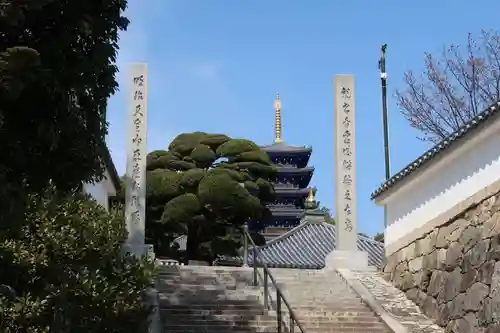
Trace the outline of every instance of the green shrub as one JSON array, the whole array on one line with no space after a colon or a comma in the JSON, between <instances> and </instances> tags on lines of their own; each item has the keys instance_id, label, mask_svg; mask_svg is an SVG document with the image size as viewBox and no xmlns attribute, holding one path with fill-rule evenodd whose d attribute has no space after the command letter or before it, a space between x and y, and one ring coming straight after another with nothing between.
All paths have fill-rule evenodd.
<instances>
[{"instance_id":1,"label":"green shrub","mask_svg":"<svg viewBox=\"0 0 500 333\"><path fill-rule=\"evenodd\" d=\"M258 145L251 141L243 139L232 139L225 135L200 132L179 134L170 144L167 151L155 151L147 155L147 196L146 205L148 212L146 220L146 232L151 243L155 245L155 253L170 256L178 251L172 251L170 244L175 237L183 234L187 235L189 240L186 245L186 259L191 260L203 260L210 261L220 255L234 255L241 246L241 230L244 223L254 221L257 229L263 225L258 222L268 214L264 206L274 199L274 191L269 179L277 171L271 164L266 152L261 151ZM160 209L162 202L164 209Z\"/></svg>"},{"instance_id":2,"label":"green shrub","mask_svg":"<svg viewBox=\"0 0 500 333\"><path fill-rule=\"evenodd\" d=\"M122 214L118 211L108 213L94 201L83 195L61 197L52 193L42 196L32 195L25 216L25 223L20 232L14 236L3 236L0 240L0 283L13 287L17 294L15 299L0 298L0 333L28 333L51 332L92 333L109 332L132 333L145 332L149 308L146 304L146 291L153 283L155 276L154 262L147 258L139 259L129 255L121 255L121 247L127 235Z\"/></svg>"}]
</instances>

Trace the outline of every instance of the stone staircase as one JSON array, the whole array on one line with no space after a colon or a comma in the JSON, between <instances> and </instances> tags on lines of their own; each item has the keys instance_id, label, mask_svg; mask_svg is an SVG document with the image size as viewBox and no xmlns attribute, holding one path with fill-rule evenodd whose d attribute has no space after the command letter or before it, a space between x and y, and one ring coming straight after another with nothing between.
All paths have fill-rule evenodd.
<instances>
[{"instance_id":1,"label":"stone staircase","mask_svg":"<svg viewBox=\"0 0 500 333\"><path fill-rule=\"evenodd\" d=\"M161 266L157 285L160 301L160 315L163 329L162 333L182 333L253 332L277 332L277 322L276 315L264 309L262 287L252 287L252 268L227 267L192 266Z\"/></svg>"},{"instance_id":2,"label":"stone staircase","mask_svg":"<svg viewBox=\"0 0 500 333\"><path fill-rule=\"evenodd\" d=\"M271 269L271 273L276 279L280 288L291 305L306 332L321 332L382 333L393 332L385 324L361 299L345 282L335 271L326 272L322 270Z\"/></svg>"},{"instance_id":3,"label":"stone staircase","mask_svg":"<svg viewBox=\"0 0 500 333\"><path fill-rule=\"evenodd\" d=\"M160 296L160 316L162 321L163 333L188 333L203 332L207 333L226 332L277 332L276 293L275 288L270 288L270 309L264 309L264 295L262 286L252 287L252 269L237 267L177 266L161 267L157 286ZM351 290L337 273L307 270L271 269L272 273L303 327L307 333L348 333L387 333L392 332L361 300L355 292ZM282 303L281 309L283 332L290 332L288 308ZM294 326L294 332L300 332L299 328Z\"/></svg>"}]
</instances>

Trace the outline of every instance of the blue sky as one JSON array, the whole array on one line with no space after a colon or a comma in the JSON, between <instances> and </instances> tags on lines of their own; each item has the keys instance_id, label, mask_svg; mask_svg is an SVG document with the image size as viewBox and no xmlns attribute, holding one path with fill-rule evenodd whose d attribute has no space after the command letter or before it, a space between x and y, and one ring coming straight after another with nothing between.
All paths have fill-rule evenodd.
<instances>
[{"instance_id":1,"label":"blue sky","mask_svg":"<svg viewBox=\"0 0 500 333\"><path fill-rule=\"evenodd\" d=\"M361 0L339 1L259 0L251 1L211 0L130 0L127 15L131 22L128 31L121 36L118 64L122 71L117 77L123 88L110 99L108 115L110 124L108 143L120 175L125 171L126 88L123 83L127 62L147 62L149 71L149 105L148 150L165 149L176 134L199 130L226 134L232 137L248 138L259 144L268 144L273 141L274 99L276 92L280 93L282 105L283 139L289 144L314 146L310 164L317 168L311 184L318 187L318 201L334 210L333 90L332 79L335 74L354 74L356 83L358 231L372 235L383 230L383 210L370 201L370 193L384 180L384 168L380 84L378 65L381 44L388 43L387 64L389 91L390 142L392 173L396 172L428 148L428 144L415 139L417 134L401 116L391 95L401 85L404 71L408 69L423 70L423 52L439 53L444 44L460 44L466 42L468 31L475 35L482 29L496 28L500 3L492 0L483 0L480 7L464 0L374 1Z\"/></svg>"}]
</instances>

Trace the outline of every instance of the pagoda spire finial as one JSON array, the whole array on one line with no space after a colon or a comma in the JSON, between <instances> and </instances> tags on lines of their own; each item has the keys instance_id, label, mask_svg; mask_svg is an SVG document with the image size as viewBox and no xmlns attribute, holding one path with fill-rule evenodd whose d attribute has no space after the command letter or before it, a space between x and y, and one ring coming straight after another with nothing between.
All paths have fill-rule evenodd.
<instances>
[{"instance_id":1,"label":"pagoda spire finial","mask_svg":"<svg viewBox=\"0 0 500 333\"><path fill-rule=\"evenodd\" d=\"M315 199L315 191L316 189L310 186L308 196L305 201L305 208L310 210L312 209L316 209L317 207L317 203Z\"/></svg>"},{"instance_id":2,"label":"pagoda spire finial","mask_svg":"<svg viewBox=\"0 0 500 333\"><path fill-rule=\"evenodd\" d=\"M275 108L275 137L274 142L277 143L282 142L281 131L282 127L281 122L281 106L279 94L277 92L274 104Z\"/></svg>"},{"instance_id":3,"label":"pagoda spire finial","mask_svg":"<svg viewBox=\"0 0 500 333\"><path fill-rule=\"evenodd\" d=\"M309 190L308 196L306 200L309 202L314 202L315 200L314 192L312 187L310 187Z\"/></svg>"}]
</instances>

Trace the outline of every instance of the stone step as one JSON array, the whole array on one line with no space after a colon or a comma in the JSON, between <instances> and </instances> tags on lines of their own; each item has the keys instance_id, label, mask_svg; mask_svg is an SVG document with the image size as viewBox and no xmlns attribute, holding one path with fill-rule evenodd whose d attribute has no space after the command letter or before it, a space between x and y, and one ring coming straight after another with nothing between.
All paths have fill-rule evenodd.
<instances>
[{"instance_id":1,"label":"stone step","mask_svg":"<svg viewBox=\"0 0 500 333\"><path fill-rule=\"evenodd\" d=\"M362 302L359 298L353 295L339 294L314 295L307 297L307 295L298 295L290 294L284 291L284 295L288 302L307 302L305 301L313 302L329 302L329 303L338 301L340 302L344 301L357 302ZM272 297L274 298L275 293L271 293Z\"/></svg>"},{"instance_id":2,"label":"stone step","mask_svg":"<svg viewBox=\"0 0 500 333\"><path fill-rule=\"evenodd\" d=\"M240 306L246 306L250 307L263 306L264 302L264 296L256 296L234 295L232 296L222 295L210 297L206 297L199 295L184 295L181 297L163 294L159 294L160 305L166 305L170 304L175 305L181 305L185 304L205 306L219 305L222 306L231 306L235 305ZM361 302L353 300L320 301L310 301L294 302L289 300L293 309L321 309L321 311L332 310L338 311L340 309L354 309L358 310L367 309L366 305ZM270 303L274 308L276 305L276 301L272 300ZM286 312L286 307L282 302L282 310Z\"/></svg>"},{"instance_id":3,"label":"stone step","mask_svg":"<svg viewBox=\"0 0 500 333\"><path fill-rule=\"evenodd\" d=\"M197 325L189 325L181 324L177 325L163 324L163 332L209 332L213 333L220 332L277 332L277 324L275 323L270 324L270 326L256 325L233 325L229 323L222 323L218 324L212 325L207 324Z\"/></svg>"},{"instance_id":4,"label":"stone step","mask_svg":"<svg viewBox=\"0 0 500 333\"><path fill-rule=\"evenodd\" d=\"M226 298L208 299L210 298L201 299L193 297L194 298L186 298L164 297L160 296L159 301L161 306L174 305L182 305L186 304L195 305L201 305L205 306L216 305L220 304L221 306L232 305L238 304L236 305L246 304L250 307L251 306L257 307L259 306L263 306L263 301L256 299L250 299L241 297L239 298Z\"/></svg>"},{"instance_id":5,"label":"stone step","mask_svg":"<svg viewBox=\"0 0 500 333\"><path fill-rule=\"evenodd\" d=\"M171 305L164 307L160 308L160 314L167 316L173 316L177 315L182 316L193 316L197 317L210 316L226 316L230 317L239 316L264 316L268 315L268 311L267 311L262 307L238 307L210 306L202 307L194 305Z\"/></svg>"},{"instance_id":6,"label":"stone step","mask_svg":"<svg viewBox=\"0 0 500 333\"><path fill-rule=\"evenodd\" d=\"M162 301L161 297L159 304L161 309L180 309L203 310L229 310L248 311L253 309L264 311L264 305L257 303L253 302L233 301L222 301L202 304L198 303L189 303L191 304L171 302L167 299Z\"/></svg>"},{"instance_id":7,"label":"stone step","mask_svg":"<svg viewBox=\"0 0 500 333\"><path fill-rule=\"evenodd\" d=\"M201 274L194 272L180 272L173 274L163 274L161 272L158 276L159 279L174 280L180 280L187 279L203 281L204 280L211 281L215 280L222 281L240 280L251 283L253 282L253 276L251 273L237 274ZM286 278L273 276L278 284L286 284L298 286L308 284L312 286L317 285L317 283L324 283L330 285L335 285L340 284L346 286L345 282L340 278L325 277L317 278ZM258 280L261 280L260 275Z\"/></svg>"},{"instance_id":8,"label":"stone step","mask_svg":"<svg viewBox=\"0 0 500 333\"><path fill-rule=\"evenodd\" d=\"M293 308L301 306L312 306L323 307L336 306L334 307L341 306L360 306L365 307L366 305L359 299L346 298L324 299L317 299L319 300L311 299L303 299L299 301L292 299L287 297L287 300ZM273 297L273 303L276 303L276 301Z\"/></svg>"},{"instance_id":9,"label":"stone step","mask_svg":"<svg viewBox=\"0 0 500 333\"><path fill-rule=\"evenodd\" d=\"M163 329L161 333L211 333L226 332L241 333L258 332L275 333L279 333L277 328L264 330L260 330L257 328L242 329L240 328L236 329L231 327L227 330L222 330L222 331L217 328L214 329L202 327L204 328L173 328ZM281 333L286 333L289 332L283 329ZM358 332L361 333L368 333L366 332ZM354 331L353 331L355 333L359 333ZM294 331L297 333L297 330ZM308 333L310 332L305 332Z\"/></svg>"},{"instance_id":10,"label":"stone step","mask_svg":"<svg viewBox=\"0 0 500 333\"><path fill-rule=\"evenodd\" d=\"M254 290L227 290L223 291L217 290L186 290L180 289L176 290L170 289L162 289L158 288L159 293L165 297L170 296L180 298L184 297L191 298L194 296L198 296L201 298L217 298L219 297L232 299L233 298L247 297L255 299L263 299L264 295L264 291ZM290 302L328 303L326 304L335 303L359 303L363 304L362 300L354 295L339 294L313 295L309 297L306 295L300 295L288 294L284 292L286 300ZM274 291L270 291L269 295L272 299L276 298Z\"/></svg>"},{"instance_id":11,"label":"stone step","mask_svg":"<svg viewBox=\"0 0 500 333\"><path fill-rule=\"evenodd\" d=\"M223 302L208 304L183 304L172 302L164 302L160 301L160 311L165 312L183 314L202 313L207 315L220 314L230 314L263 315L268 313L263 306L258 304L232 303L223 303ZM312 305L308 306L299 305L293 307L293 311L299 318L306 317L322 317L335 318L337 317L350 318L358 316L364 316L368 315L375 316L369 308L361 306L342 306L325 308ZM282 314L286 315L288 311L286 307L282 307Z\"/></svg>"},{"instance_id":12,"label":"stone step","mask_svg":"<svg viewBox=\"0 0 500 333\"><path fill-rule=\"evenodd\" d=\"M273 272L271 270L271 275L277 279L288 280L286 281L293 280L306 280L310 281L321 280L327 281L338 280L342 280L342 277L336 273L326 274L303 275L301 274L289 275ZM261 270L259 273L262 274Z\"/></svg>"},{"instance_id":13,"label":"stone step","mask_svg":"<svg viewBox=\"0 0 500 333\"><path fill-rule=\"evenodd\" d=\"M348 286L343 283L339 282L324 281L312 282L282 282L278 281L278 287L285 287L291 289L303 289L316 290L320 289L325 290L330 290L328 289L336 290L340 289L347 290L351 290Z\"/></svg>"},{"instance_id":14,"label":"stone step","mask_svg":"<svg viewBox=\"0 0 500 333\"><path fill-rule=\"evenodd\" d=\"M221 291L212 291L200 290L196 291L186 290L175 290L177 291L167 289L167 290L163 289L159 289L158 292L163 295L168 296L181 297L185 296L190 297L193 295L200 295L204 297L208 297L227 296L231 297L236 296L246 296L259 297L263 297L263 292L259 291L247 291L243 290L239 293L233 290ZM270 294L274 299L274 293Z\"/></svg>"},{"instance_id":15,"label":"stone step","mask_svg":"<svg viewBox=\"0 0 500 333\"><path fill-rule=\"evenodd\" d=\"M167 295L190 295L213 296L215 297L221 295L232 296L237 295L259 296L263 295L263 291L250 289L249 290L245 289L236 290L230 289L229 290L211 289L200 288L196 290L179 288L178 289L170 288L165 288L157 287L158 292Z\"/></svg>"},{"instance_id":16,"label":"stone step","mask_svg":"<svg viewBox=\"0 0 500 333\"><path fill-rule=\"evenodd\" d=\"M183 312L164 310L160 310L161 315L165 320L184 321L212 320L233 322L240 321L249 321L253 320L262 321L276 321L276 317L269 314L265 314L265 311L257 312L255 314L251 314L244 312L220 313L198 311L200 312Z\"/></svg>"},{"instance_id":17,"label":"stone step","mask_svg":"<svg viewBox=\"0 0 500 333\"><path fill-rule=\"evenodd\" d=\"M342 325L333 325L326 327L303 327L306 333L393 333L389 328L385 327L369 325L360 325L356 326ZM301 332L297 327L293 332Z\"/></svg>"},{"instance_id":18,"label":"stone step","mask_svg":"<svg viewBox=\"0 0 500 333\"><path fill-rule=\"evenodd\" d=\"M223 270L211 268L207 270L199 269L193 269L186 266L179 268L168 268L166 267L158 269L157 272L161 274L182 274L187 272L191 273L202 274L223 274L228 275L232 274L236 275L241 274L249 274L247 275L253 274L253 269L249 269L229 270L223 269Z\"/></svg>"},{"instance_id":19,"label":"stone step","mask_svg":"<svg viewBox=\"0 0 500 333\"><path fill-rule=\"evenodd\" d=\"M247 319L242 319L230 320L214 318L210 317L194 319L190 319L170 317L167 316L162 319L164 325L176 326L180 325L191 326L213 326L224 325L245 327L246 326L250 326L254 327L263 326L269 327L277 325L277 319L273 318L265 319L266 318L259 319L255 319L251 318Z\"/></svg>"},{"instance_id":20,"label":"stone step","mask_svg":"<svg viewBox=\"0 0 500 333\"><path fill-rule=\"evenodd\" d=\"M344 291L345 292L333 292L313 293L309 293L300 291L296 292L285 289L281 289L282 292L289 301L289 299L302 300L306 300L308 299L313 300L330 299L328 300L343 299L349 299L354 300L354 299L358 300L360 299L358 295ZM274 295L274 291L272 294Z\"/></svg>"},{"instance_id":21,"label":"stone step","mask_svg":"<svg viewBox=\"0 0 500 333\"><path fill-rule=\"evenodd\" d=\"M305 306L299 305L293 307L294 313L299 317L305 315L299 315L299 313L304 312L311 316L316 316L328 313L328 317L342 317L357 316L361 314L368 314L374 316L373 312L371 309L364 307L349 306L327 307L329 308L321 307L317 307L311 306L307 307ZM283 314L289 311L286 309L282 309Z\"/></svg>"},{"instance_id":22,"label":"stone step","mask_svg":"<svg viewBox=\"0 0 500 333\"><path fill-rule=\"evenodd\" d=\"M319 296L307 298L304 296L296 296L284 294L288 302L301 303L329 304L346 303L365 304L359 298L355 297L351 297L347 295L344 295L336 297L317 297ZM272 297L275 298L273 293Z\"/></svg>"},{"instance_id":23,"label":"stone step","mask_svg":"<svg viewBox=\"0 0 500 333\"><path fill-rule=\"evenodd\" d=\"M307 287L307 286L311 287L315 287L332 286L336 287L337 286L342 286L347 287L347 285L344 281L340 280L332 279L324 279L318 280L308 279L292 280L282 279L278 277L277 279L276 277L276 282L280 285L287 285L299 287L302 286ZM323 283L322 285L318 285L318 283Z\"/></svg>"},{"instance_id":24,"label":"stone step","mask_svg":"<svg viewBox=\"0 0 500 333\"><path fill-rule=\"evenodd\" d=\"M157 285L171 285L173 286L180 285L186 288L193 288L197 287L202 288L206 286L210 287L211 286L220 288L225 289L229 289L238 290L244 288L254 288L254 286L250 284L242 283L225 283L217 281L213 282L206 283L202 283L198 281L188 281L184 280L180 281L162 280L164 281L157 281Z\"/></svg>"},{"instance_id":25,"label":"stone step","mask_svg":"<svg viewBox=\"0 0 500 333\"><path fill-rule=\"evenodd\" d=\"M181 270L174 271L158 270L157 272L158 276L183 276L194 275L212 277L253 277L253 271L228 272L224 271L200 271L196 270L180 269Z\"/></svg>"},{"instance_id":26,"label":"stone step","mask_svg":"<svg viewBox=\"0 0 500 333\"><path fill-rule=\"evenodd\" d=\"M269 314L264 314L264 311L258 312L252 314L238 312L226 313L202 312L204 311L194 312L185 312L173 311L162 309L160 312L165 321L182 322L202 321L205 320L209 321L213 320L218 321L236 322L243 321L276 321L276 315L274 311L270 311ZM308 322L315 323L334 323L357 322L379 323L379 319L370 314L363 313L353 316L332 316L306 313L306 314L297 315L300 321L304 323ZM289 316L284 312L282 317L288 320Z\"/></svg>"},{"instance_id":27,"label":"stone step","mask_svg":"<svg viewBox=\"0 0 500 333\"><path fill-rule=\"evenodd\" d=\"M276 316L275 310L266 311L263 307L259 306L235 305L237 304L227 305L189 305L185 304L179 305L173 304L169 304L160 308L160 312L168 316L178 316L176 315L201 317L206 316L226 316L230 318L235 317L244 317L267 316L265 315ZM345 320L350 321L360 317L363 320L363 318L377 318L369 308L351 308L347 307L336 309L325 309L314 307L310 307L304 308L300 307L293 309L298 318L311 318L314 320L321 318L328 318L332 320ZM288 317L288 310L282 309L282 315Z\"/></svg>"},{"instance_id":28,"label":"stone step","mask_svg":"<svg viewBox=\"0 0 500 333\"><path fill-rule=\"evenodd\" d=\"M219 325L240 326L246 326L259 327L257 326L271 327L277 325L277 318L269 318L255 319L251 318L243 319L233 319L229 320L224 317L206 317L190 318L182 317L178 318L165 316L162 320L164 325L175 326L192 326L215 326ZM314 320L310 318L299 318L299 321L303 327L312 328L317 328L341 326L345 328L349 327L353 328L360 327L378 327L385 328L384 324L374 318L362 318L358 317L351 320L342 320L326 318L319 318ZM282 317L282 322L289 323L289 319L286 317Z\"/></svg>"},{"instance_id":29,"label":"stone step","mask_svg":"<svg viewBox=\"0 0 500 333\"><path fill-rule=\"evenodd\" d=\"M179 325L177 326L163 326L163 333L178 333L182 332L186 333L197 333L202 332L206 333L229 332L269 332L267 333L278 332L277 325L269 327L256 327L223 325L213 326L191 326ZM306 333L386 333L392 333L391 329L384 327L378 327L370 325L360 325L356 327L339 325L334 325L330 327L303 327ZM282 333L289 332L286 326L283 324L282 329ZM295 326L294 332L300 333L299 327Z\"/></svg>"},{"instance_id":30,"label":"stone step","mask_svg":"<svg viewBox=\"0 0 500 333\"><path fill-rule=\"evenodd\" d=\"M312 317L315 318L343 318L347 320L357 317L370 317L377 318L369 308L350 308L330 309L326 309L311 307L304 308L300 307L294 307L293 310L296 316L300 318ZM282 314L288 316L288 310L282 310ZM275 313L274 308L270 312Z\"/></svg>"},{"instance_id":31,"label":"stone step","mask_svg":"<svg viewBox=\"0 0 500 333\"><path fill-rule=\"evenodd\" d=\"M277 332L277 323L275 322L265 325L261 324L255 325L251 324L235 325L228 323L192 325L187 325L181 324L177 325L163 324L163 332L209 332L213 333L220 332ZM337 333L351 332L367 333L378 332L391 333L390 329L382 325L365 324L359 323L361 324L333 324L326 326L302 325L306 333L312 332ZM283 323L282 326L284 332L288 332L287 324ZM295 326L295 332L300 332L299 328Z\"/></svg>"},{"instance_id":32,"label":"stone step","mask_svg":"<svg viewBox=\"0 0 500 333\"><path fill-rule=\"evenodd\" d=\"M162 279L157 281L156 286L174 287L179 286L180 288L191 289L201 288L224 289L242 289L240 288L259 290L257 289L263 290L264 286L262 283L256 286L242 282L238 282L230 281L232 282L216 281L199 281L195 279L190 280L184 279L177 280L173 279L172 280ZM288 290L298 292L296 291L301 291L304 293L312 292L317 293L325 292L329 293L342 292L354 293L351 289L346 286L333 285L329 285L326 287L317 287L305 285L304 284L295 286L288 284L278 284L278 287L283 291ZM269 283L268 288L275 290L275 286Z\"/></svg>"},{"instance_id":33,"label":"stone step","mask_svg":"<svg viewBox=\"0 0 500 333\"><path fill-rule=\"evenodd\" d=\"M346 324L361 324L384 325L375 317L367 317L369 316L362 317L358 316L347 319L340 317L331 318L325 317L304 317L298 318L301 324L308 326L322 326ZM286 318L282 321L288 321Z\"/></svg>"},{"instance_id":34,"label":"stone step","mask_svg":"<svg viewBox=\"0 0 500 333\"><path fill-rule=\"evenodd\" d=\"M161 271L157 271L158 276L179 276L183 277L191 275L210 277L234 277L232 278L241 277L253 277L253 271L231 272L216 272L214 271L210 272L206 272L191 270L168 271L163 271L159 270Z\"/></svg>"},{"instance_id":35,"label":"stone step","mask_svg":"<svg viewBox=\"0 0 500 333\"><path fill-rule=\"evenodd\" d=\"M204 290L197 291L181 290L175 291L171 291L159 290L159 294L163 295L165 297L172 297L183 298L185 297L190 299L194 297L200 297L200 299L212 298L216 298L239 299L247 299L247 297L254 299L264 299L264 294L261 292L243 291L239 293L232 290L228 290L227 292L220 292L202 291Z\"/></svg>"},{"instance_id":36,"label":"stone step","mask_svg":"<svg viewBox=\"0 0 500 333\"><path fill-rule=\"evenodd\" d=\"M209 275L186 272L182 274L165 274L167 275L159 274L157 277L160 279L178 279L176 280L189 279L193 280L198 278L200 281L205 280L209 280L232 281L244 281L253 282L253 277L250 275L240 275L236 276L232 275Z\"/></svg>"},{"instance_id":37,"label":"stone step","mask_svg":"<svg viewBox=\"0 0 500 333\"><path fill-rule=\"evenodd\" d=\"M240 277L245 278L253 278L253 271L231 272L205 272L195 271L182 270L174 272L158 271L157 274L162 277L176 276L185 277L191 275L209 277L236 278ZM344 281L341 277L337 275L299 276L283 276L275 274L271 274L275 280L280 281L323 281ZM257 276L263 276L263 272L259 271Z\"/></svg>"},{"instance_id":38,"label":"stone step","mask_svg":"<svg viewBox=\"0 0 500 333\"><path fill-rule=\"evenodd\" d=\"M211 269L207 270L195 269L191 269L187 267L177 268L161 268L156 272L159 274L187 274L192 273L190 274L209 275L246 275L250 276L254 273L252 269L228 270L221 270Z\"/></svg>"},{"instance_id":39,"label":"stone step","mask_svg":"<svg viewBox=\"0 0 500 333\"><path fill-rule=\"evenodd\" d=\"M174 271L170 270L171 271L163 270L157 270L157 274L161 275L170 276L170 275L175 276L185 276L189 274L194 274L202 276L249 276L249 277L253 276L253 271L203 271L183 269Z\"/></svg>"},{"instance_id":40,"label":"stone step","mask_svg":"<svg viewBox=\"0 0 500 333\"><path fill-rule=\"evenodd\" d=\"M183 266L164 266L165 269L178 269L187 270L191 269L198 270L218 270L231 271L252 270L252 268L251 267L231 266L207 266L189 265L185 265Z\"/></svg>"},{"instance_id":41,"label":"stone step","mask_svg":"<svg viewBox=\"0 0 500 333\"><path fill-rule=\"evenodd\" d=\"M336 328L332 329L324 328L318 328L313 331L306 331L306 333L363 333L391 333L393 332L386 328L368 328L350 329L348 328L344 329L340 329ZM162 332L164 333L217 333L221 331L216 330L212 330L212 331L204 329L203 330L191 329L187 330L183 328L177 329L173 329L171 328ZM231 328L230 332L237 333L259 332L274 333L278 333L277 327L273 329L275 330L261 331L256 329L242 330L236 330L233 328ZM281 333L286 333L290 332L284 326ZM294 330L295 333L300 333L300 330L296 327Z\"/></svg>"},{"instance_id":42,"label":"stone step","mask_svg":"<svg viewBox=\"0 0 500 333\"><path fill-rule=\"evenodd\" d=\"M319 290L317 289L326 290L352 290L348 286L342 283L322 282L309 283L311 282L294 283L278 282L278 288L298 289L302 290L306 289L311 290ZM270 282L269 285L273 285Z\"/></svg>"},{"instance_id":43,"label":"stone step","mask_svg":"<svg viewBox=\"0 0 500 333\"><path fill-rule=\"evenodd\" d=\"M308 288L310 287L304 285L300 286L292 286L284 284L280 285L277 286L283 291L287 290L289 291L306 293L308 292L319 293L323 292L330 293L335 293L342 292L351 294L355 294L352 290L344 286L336 286L320 287L316 289L314 288Z\"/></svg>"},{"instance_id":44,"label":"stone step","mask_svg":"<svg viewBox=\"0 0 500 333\"><path fill-rule=\"evenodd\" d=\"M191 290L196 292L199 291L209 291L218 292L233 291L237 291L241 290L253 292L259 291L263 291L264 288L250 286L240 285L241 286L235 285L217 285L209 284L205 285L201 284L180 284L160 283L155 284L156 289L171 290L177 289L180 290Z\"/></svg>"},{"instance_id":45,"label":"stone step","mask_svg":"<svg viewBox=\"0 0 500 333\"><path fill-rule=\"evenodd\" d=\"M205 333L228 332L277 332L276 297L276 290L269 280L269 294L272 299L269 312L264 309L263 285L253 286L253 270L248 268L208 267L183 266L181 267L165 267L160 270L160 275L156 286L160 293L160 316L165 324L163 332L201 332ZM284 294L307 333L349 332L354 333L390 333L388 329L371 310L361 300L358 295L347 286L337 273L323 273L319 271L287 270L273 269L271 273L278 283L279 288ZM281 316L283 323L283 332L288 332L285 328L289 321L288 309L282 303ZM295 332L301 332L296 326Z\"/></svg>"},{"instance_id":46,"label":"stone step","mask_svg":"<svg viewBox=\"0 0 500 333\"><path fill-rule=\"evenodd\" d=\"M206 298L201 298L200 296L186 297L179 298L168 295L159 294L159 298L160 306L171 304L172 305L181 305L185 304L196 305L201 305L208 306L213 305L230 306L235 305L240 306L245 305L249 307L261 306L261 300L257 298L245 297L236 297L230 298L226 297Z\"/></svg>"},{"instance_id":47,"label":"stone step","mask_svg":"<svg viewBox=\"0 0 500 333\"><path fill-rule=\"evenodd\" d=\"M229 290L254 290L256 291L264 289L260 286L256 286L243 284L221 284L211 285L213 284L208 285L192 284L176 283L174 284L167 281L159 280L156 284L156 288L163 288L192 290L196 291L201 290L218 290L222 291Z\"/></svg>"}]
</instances>

